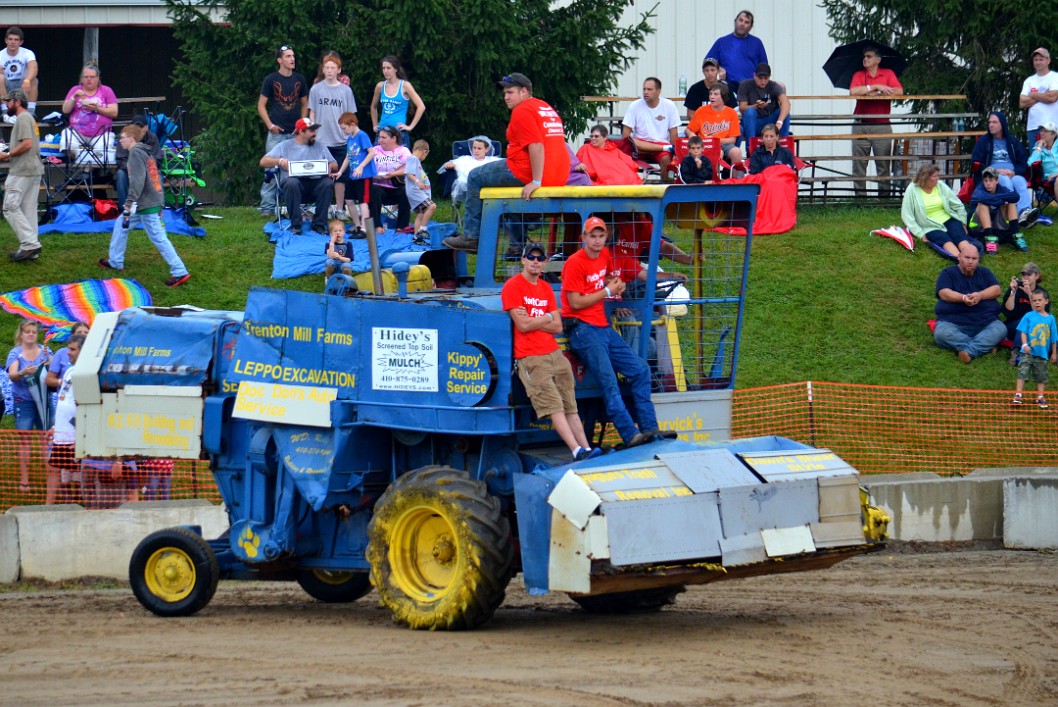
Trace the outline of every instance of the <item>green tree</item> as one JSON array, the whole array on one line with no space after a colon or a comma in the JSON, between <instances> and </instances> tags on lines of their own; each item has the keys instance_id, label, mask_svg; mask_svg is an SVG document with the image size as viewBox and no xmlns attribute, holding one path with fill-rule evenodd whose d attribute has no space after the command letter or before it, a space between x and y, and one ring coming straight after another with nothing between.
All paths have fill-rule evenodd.
<instances>
[{"instance_id":1,"label":"green tree","mask_svg":"<svg viewBox=\"0 0 1058 707\"><path fill-rule=\"evenodd\" d=\"M972 110L982 114L981 125L971 126L983 130L985 113L995 110L1004 110L1013 133L1023 138L1025 134L1024 112L1018 107L1018 98L1023 80L1034 72L1029 54L1036 47L1053 45L1054 29L1058 24L1058 5L1027 5L999 0L939 0L933 3L914 0L820 0L830 19L830 36L842 43L868 38L890 45L904 55L910 64L900 79L906 92L914 94L965 94ZM965 108L952 105L937 108ZM915 106L916 111L926 106Z\"/></svg>"},{"instance_id":2,"label":"green tree","mask_svg":"<svg viewBox=\"0 0 1058 707\"><path fill-rule=\"evenodd\" d=\"M652 30L648 22L654 10L621 24L629 0L353 0L344 3L316 0L166 0L183 53L172 77L206 127L196 145L208 175L231 203L247 203L260 181L259 161L264 142L263 128L255 110L262 78L275 69L274 49L285 43L295 48L299 71L311 79L324 49L340 52L356 98L361 125L370 129L369 106L375 84L381 80L380 59L395 53L428 109L415 134L431 140L436 167L452 142L481 132L503 141L508 114L495 83L504 75L517 70L533 79L536 95L552 104L563 117L568 135L584 132L596 110L580 96L608 94ZM210 16L223 16L224 24L213 23Z\"/></svg>"}]
</instances>

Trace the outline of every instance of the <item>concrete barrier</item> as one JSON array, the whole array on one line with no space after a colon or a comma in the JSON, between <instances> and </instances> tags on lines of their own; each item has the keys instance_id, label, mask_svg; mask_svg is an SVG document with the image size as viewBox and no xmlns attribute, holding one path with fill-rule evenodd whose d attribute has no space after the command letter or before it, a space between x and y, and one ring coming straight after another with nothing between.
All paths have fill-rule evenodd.
<instances>
[{"instance_id":1,"label":"concrete barrier","mask_svg":"<svg viewBox=\"0 0 1058 707\"><path fill-rule=\"evenodd\" d=\"M157 530L180 525L200 525L206 538L218 537L229 527L225 508L200 500L126 504L114 510L85 510L78 506L29 506L10 508L6 514L17 521L20 579L37 578L52 581L87 576L95 576L127 579L129 562L134 549L145 536Z\"/></svg>"},{"instance_id":2,"label":"concrete barrier","mask_svg":"<svg viewBox=\"0 0 1058 707\"><path fill-rule=\"evenodd\" d=\"M895 540L941 542L1002 539L1003 529L1002 476L989 475L946 478L931 474L905 474L882 477L878 476L864 477L861 481L870 491L876 505L885 509L892 519L889 527L890 537Z\"/></svg>"},{"instance_id":3,"label":"concrete barrier","mask_svg":"<svg viewBox=\"0 0 1058 707\"><path fill-rule=\"evenodd\" d=\"M1004 479L1004 515L1003 536L1004 546L1013 549L1058 549L1058 515L1055 511L1058 507L1058 475L1037 475L1028 477L1017 477Z\"/></svg>"},{"instance_id":4,"label":"concrete barrier","mask_svg":"<svg viewBox=\"0 0 1058 707\"><path fill-rule=\"evenodd\" d=\"M17 521L14 516L0 515L0 583L10 583L19 580L19 545Z\"/></svg>"}]
</instances>

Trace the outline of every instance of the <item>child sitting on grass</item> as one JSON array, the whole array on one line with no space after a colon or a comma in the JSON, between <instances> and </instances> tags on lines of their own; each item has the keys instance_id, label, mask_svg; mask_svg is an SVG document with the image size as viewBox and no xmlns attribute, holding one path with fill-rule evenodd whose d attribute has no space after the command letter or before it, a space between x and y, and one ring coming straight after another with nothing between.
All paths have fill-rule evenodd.
<instances>
[{"instance_id":1,"label":"child sitting on grass","mask_svg":"<svg viewBox=\"0 0 1058 707\"><path fill-rule=\"evenodd\" d=\"M416 214L414 224L415 242L427 243L429 238L427 227L436 208L432 198L430 181L421 161L426 158L430 150L428 141L420 139L414 143L411 156L405 162L406 193L411 210Z\"/></svg>"},{"instance_id":2,"label":"child sitting on grass","mask_svg":"<svg viewBox=\"0 0 1058 707\"><path fill-rule=\"evenodd\" d=\"M333 219L328 224L330 239L326 252L327 260L325 268L325 275L328 279L334 274L336 267L346 274L352 275L351 263L352 257L352 243L345 241L345 226L343 222L337 219Z\"/></svg>"},{"instance_id":3,"label":"child sitting on grass","mask_svg":"<svg viewBox=\"0 0 1058 707\"><path fill-rule=\"evenodd\" d=\"M1022 404L1022 395L1025 381L1029 379L1030 371L1036 382L1037 390L1036 404L1043 410L1049 407L1044 394L1045 384L1049 380L1048 365L1058 363L1058 330L1054 316L1047 312L1046 308L1049 303L1049 294L1044 288L1036 288L1031 295L1032 311L1024 315L1018 325L1021 355L1016 382L1016 392L1012 401L1013 406Z\"/></svg>"}]
</instances>

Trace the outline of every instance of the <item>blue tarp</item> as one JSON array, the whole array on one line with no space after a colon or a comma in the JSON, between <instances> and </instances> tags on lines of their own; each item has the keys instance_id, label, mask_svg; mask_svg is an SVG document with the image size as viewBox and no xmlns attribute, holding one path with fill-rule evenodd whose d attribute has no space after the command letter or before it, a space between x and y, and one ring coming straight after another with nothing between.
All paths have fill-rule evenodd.
<instances>
[{"instance_id":1,"label":"blue tarp","mask_svg":"<svg viewBox=\"0 0 1058 707\"><path fill-rule=\"evenodd\" d=\"M291 278L324 272L326 261L325 249L330 240L328 236L312 232L308 221L303 224L302 235L293 235L287 228L289 222L285 219L279 223L270 222L264 226L264 230L276 247L273 264L272 279ZM388 230L377 236L377 245L380 257L392 251L409 251L413 252L430 250L430 246L417 246L412 244L413 235ZM353 259L351 264L353 272L364 272L370 269L367 240L352 239L347 235L347 239L353 244ZM457 226L452 223L431 223L428 227L432 242L439 243L441 239L457 233Z\"/></svg>"},{"instance_id":2,"label":"blue tarp","mask_svg":"<svg viewBox=\"0 0 1058 707\"><path fill-rule=\"evenodd\" d=\"M53 219L50 223L42 225L38 228L39 234L58 233L111 233L114 227L114 220L94 221L91 215L93 205L86 203L69 203L52 206ZM206 233L205 228L189 226L181 214L167 207L163 212L163 219L166 231L170 234L205 237ZM134 226L132 230L143 230L141 226Z\"/></svg>"}]
</instances>

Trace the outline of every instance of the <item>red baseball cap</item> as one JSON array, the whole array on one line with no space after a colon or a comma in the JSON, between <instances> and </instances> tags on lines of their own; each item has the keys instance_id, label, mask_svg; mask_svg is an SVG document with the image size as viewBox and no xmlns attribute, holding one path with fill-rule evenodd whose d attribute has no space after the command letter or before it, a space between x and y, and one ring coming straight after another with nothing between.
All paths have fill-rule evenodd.
<instances>
[{"instance_id":1,"label":"red baseball cap","mask_svg":"<svg viewBox=\"0 0 1058 707\"><path fill-rule=\"evenodd\" d=\"M595 229L600 228L607 232L608 232L608 227L604 220L596 216L592 216L587 219L584 224L584 232L589 233Z\"/></svg>"},{"instance_id":2,"label":"red baseball cap","mask_svg":"<svg viewBox=\"0 0 1058 707\"><path fill-rule=\"evenodd\" d=\"M301 117L295 124L294 132L296 133L308 130L316 130L321 126L317 123L314 123L307 119Z\"/></svg>"}]
</instances>

